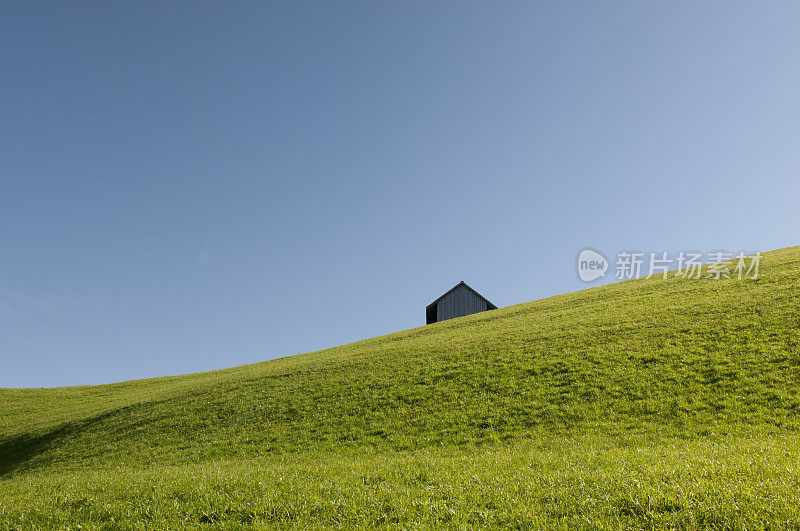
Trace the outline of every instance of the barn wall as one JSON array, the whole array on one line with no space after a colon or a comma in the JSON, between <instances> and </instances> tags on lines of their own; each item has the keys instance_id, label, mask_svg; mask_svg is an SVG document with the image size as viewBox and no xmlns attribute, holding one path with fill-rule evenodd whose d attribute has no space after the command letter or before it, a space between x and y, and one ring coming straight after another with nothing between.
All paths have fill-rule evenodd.
<instances>
[{"instance_id":1,"label":"barn wall","mask_svg":"<svg viewBox=\"0 0 800 531\"><path fill-rule=\"evenodd\" d=\"M437 314L437 321L440 321L484 311L488 309L486 302L474 292L465 286L461 285L438 301Z\"/></svg>"}]
</instances>

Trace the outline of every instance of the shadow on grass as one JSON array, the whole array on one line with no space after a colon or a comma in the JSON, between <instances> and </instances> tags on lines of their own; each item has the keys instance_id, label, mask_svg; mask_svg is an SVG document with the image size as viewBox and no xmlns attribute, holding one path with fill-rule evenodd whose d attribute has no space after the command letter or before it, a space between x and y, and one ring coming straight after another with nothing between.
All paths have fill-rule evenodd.
<instances>
[{"instance_id":1,"label":"shadow on grass","mask_svg":"<svg viewBox=\"0 0 800 531\"><path fill-rule=\"evenodd\" d=\"M44 452L49 448L53 446L55 441L74 432L74 426L67 425L39 436L23 435L9 438L0 442L0 478L7 477L20 468L26 463L36 456Z\"/></svg>"},{"instance_id":2,"label":"shadow on grass","mask_svg":"<svg viewBox=\"0 0 800 531\"><path fill-rule=\"evenodd\" d=\"M162 401L135 404L111 410L83 420L66 423L42 434L25 434L0 440L0 478L8 477L17 472L26 469L28 464L36 457L45 453L50 449L58 447L62 441L74 438L91 429L93 425L102 423L113 417L137 408L151 406ZM43 467L48 463L42 463Z\"/></svg>"}]
</instances>

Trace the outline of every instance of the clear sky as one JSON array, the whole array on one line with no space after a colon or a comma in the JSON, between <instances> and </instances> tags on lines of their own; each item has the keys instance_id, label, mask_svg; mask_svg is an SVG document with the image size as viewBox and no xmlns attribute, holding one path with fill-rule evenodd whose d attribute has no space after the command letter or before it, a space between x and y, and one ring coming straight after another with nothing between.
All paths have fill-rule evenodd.
<instances>
[{"instance_id":1,"label":"clear sky","mask_svg":"<svg viewBox=\"0 0 800 531\"><path fill-rule=\"evenodd\" d=\"M518 2L247 2L3 2L0 18L0 387L33 387L100 383L221 368L309 351L422 325L425 305L463 279L500 307L588 287L576 276L575 257L587 245L611 255L620 250L768 250L797 244L800 215L800 4L792 2Z\"/></svg>"}]
</instances>

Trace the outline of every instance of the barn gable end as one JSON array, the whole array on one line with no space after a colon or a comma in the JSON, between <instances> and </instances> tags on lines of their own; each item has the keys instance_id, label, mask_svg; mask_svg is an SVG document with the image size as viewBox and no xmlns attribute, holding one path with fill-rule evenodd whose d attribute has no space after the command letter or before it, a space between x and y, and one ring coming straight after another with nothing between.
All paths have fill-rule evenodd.
<instances>
[{"instance_id":1,"label":"barn gable end","mask_svg":"<svg viewBox=\"0 0 800 531\"><path fill-rule=\"evenodd\" d=\"M463 280L426 307L426 324L430 324L449 319L472 314L484 311L496 309L496 306L465 283Z\"/></svg>"}]
</instances>

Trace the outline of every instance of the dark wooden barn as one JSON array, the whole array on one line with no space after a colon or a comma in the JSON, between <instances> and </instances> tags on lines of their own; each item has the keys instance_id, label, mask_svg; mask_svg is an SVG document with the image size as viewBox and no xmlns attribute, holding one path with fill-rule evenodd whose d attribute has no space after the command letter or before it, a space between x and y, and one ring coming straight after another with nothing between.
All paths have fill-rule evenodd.
<instances>
[{"instance_id":1,"label":"dark wooden barn","mask_svg":"<svg viewBox=\"0 0 800 531\"><path fill-rule=\"evenodd\" d=\"M426 307L426 324L430 324L449 319L468 315L484 311L498 309L495 305L462 281Z\"/></svg>"}]
</instances>

